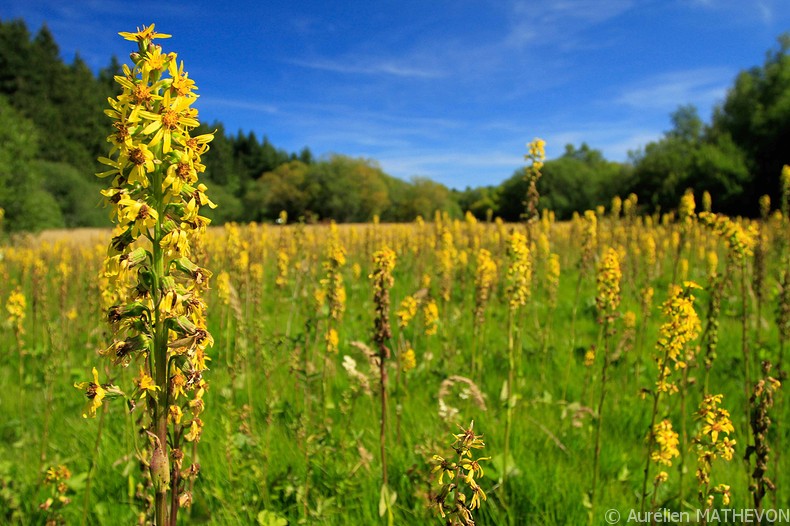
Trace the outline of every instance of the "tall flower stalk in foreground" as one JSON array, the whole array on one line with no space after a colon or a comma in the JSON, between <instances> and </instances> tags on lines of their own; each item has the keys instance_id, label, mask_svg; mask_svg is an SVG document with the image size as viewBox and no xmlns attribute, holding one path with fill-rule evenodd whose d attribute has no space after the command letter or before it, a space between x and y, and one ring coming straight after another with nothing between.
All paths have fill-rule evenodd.
<instances>
[{"instance_id":1,"label":"tall flower stalk in foreground","mask_svg":"<svg viewBox=\"0 0 790 526\"><path fill-rule=\"evenodd\" d=\"M502 494L504 502L507 503L507 480L509 473L510 440L512 431L513 412L515 407L517 398L514 391L516 362L516 328L518 315L529 299L531 294L531 281L532 271L529 248L526 237L518 232L512 232L508 243L507 252L509 264L506 275L506 295L508 302L508 320L507 324L508 340L508 376L502 393L506 411L505 431L502 468Z\"/></svg>"},{"instance_id":2,"label":"tall flower stalk in foreground","mask_svg":"<svg viewBox=\"0 0 790 526\"><path fill-rule=\"evenodd\" d=\"M433 473L438 473L439 492L433 498L433 502L445 523L450 526L474 526L473 512L480 507L481 502L488 500L486 495L475 478L482 478L485 472L479 463L491 457L474 458L471 450L484 448L483 436L475 434L473 420L467 429L462 428L461 433L453 435L456 439L452 446L457 456L456 459L447 459L439 455L434 455L430 461ZM444 482L446 475L448 482Z\"/></svg>"},{"instance_id":3,"label":"tall flower stalk in foreground","mask_svg":"<svg viewBox=\"0 0 790 526\"><path fill-rule=\"evenodd\" d=\"M610 247L605 254L598 269L597 278L597 289L596 304L598 312L598 320L601 325L604 341L604 354L601 378L601 388L597 411L597 418L595 434L593 475L590 499L591 507L589 519L591 525L595 516L595 499L599 473L600 437L602 422L602 415L606 391L607 376L610 359L610 341L615 332L614 324L616 320L621 297L620 292L620 284L622 276L618 252Z\"/></svg>"},{"instance_id":4,"label":"tall flower stalk in foreground","mask_svg":"<svg viewBox=\"0 0 790 526\"><path fill-rule=\"evenodd\" d=\"M686 282L683 287L673 286L669 297L662 306L662 311L666 321L660 326L658 341L656 346L658 373L655 388L651 390L653 401L648 437L647 456L641 494L641 511L645 512L650 465L651 460L663 465L671 466L671 458L679 456L677 434L672 429L671 422L667 419L657 425L656 420L658 413L660 400L663 393L670 395L677 392L678 388L671 377L673 366L675 370L685 368L685 348L700 335L701 322L694 308L695 297L692 290L702 288L692 282ZM654 499L659 485L667 480L668 474L662 470L654 481Z\"/></svg>"},{"instance_id":5,"label":"tall flower stalk in foreground","mask_svg":"<svg viewBox=\"0 0 790 526\"><path fill-rule=\"evenodd\" d=\"M380 379L381 412L380 427L380 451L382 466L382 482L385 487L388 481L386 455L387 401L387 386L388 376L385 362L390 358L390 350L387 344L392 336L391 326L389 318L390 312L390 298L389 291L395 281L392 274L396 261L396 253L386 246L374 253L373 258L374 268L369 277L373 281L375 313L373 338L378 352Z\"/></svg>"},{"instance_id":6,"label":"tall flower stalk in foreground","mask_svg":"<svg viewBox=\"0 0 790 526\"><path fill-rule=\"evenodd\" d=\"M206 349L214 342L206 327L203 293L212 274L190 260L190 240L204 233L209 220L198 214L202 205L215 206L206 195L206 187L198 182L198 174L205 170L200 161L213 135L192 136L190 132L198 126L197 111L191 107L197 98L196 87L173 52L165 54L153 40L170 36L156 33L153 25L133 33L119 33L127 40L138 43L138 51L132 53L133 67L123 65L123 74L114 78L124 91L109 102L110 108L104 112L114 120L115 132L106 139L112 144L108 157L98 159L111 169L97 175L112 178L108 189L101 191L112 207L112 216L117 228L105 261L105 272L117 299L106 315L114 331L114 342L102 353L124 368L133 363L138 373L128 395L115 386L101 385L94 367L94 381L78 384L90 401L87 415L94 416L103 399L125 397L131 409L143 401L145 414L142 425L149 438L150 451L142 455L149 467L155 493L155 525L176 525L179 507L191 505L191 484L198 473L195 444L200 440L202 429L203 396L208 385L202 374L207 368ZM193 444L190 461L186 465L185 442Z\"/></svg>"},{"instance_id":7,"label":"tall flower stalk in foreground","mask_svg":"<svg viewBox=\"0 0 790 526\"><path fill-rule=\"evenodd\" d=\"M698 482L698 498L704 510L710 510L713 506L715 497L718 493L722 498L722 504L726 506L730 505L730 485L721 483L711 487L712 462L719 458L728 461L733 460L735 441L728 436L735 431L729 413L726 409L719 407L723 399L723 394L714 395L706 394L700 404L699 409L695 416L701 423L693 441L697 459L696 477ZM704 525L708 515L702 515ZM721 438L722 434L729 435Z\"/></svg>"},{"instance_id":8,"label":"tall flower stalk in foreground","mask_svg":"<svg viewBox=\"0 0 790 526\"><path fill-rule=\"evenodd\" d=\"M537 189L537 183L541 176L541 170L544 164L545 158L545 140L536 138L527 145L528 151L524 158L531 164L525 169L525 176L528 183L528 188L526 198L524 203L525 207L525 219L528 224L538 219L538 203L540 195ZM531 241L531 235L529 235L528 241ZM530 233L528 226L528 235Z\"/></svg>"},{"instance_id":9,"label":"tall flower stalk in foreground","mask_svg":"<svg viewBox=\"0 0 790 526\"><path fill-rule=\"evenodd\" d=\"M485 314L495 282L497 278L497 266L491 254L488 250L483 248L478 251L476 259L477 265L475 277L475 303L473 327L472 370L475 375L482 367L482 363L477 363L481 360L478 355L481 342L484 338L482 334L485 328Z\"/></svg>"}]
</instances>

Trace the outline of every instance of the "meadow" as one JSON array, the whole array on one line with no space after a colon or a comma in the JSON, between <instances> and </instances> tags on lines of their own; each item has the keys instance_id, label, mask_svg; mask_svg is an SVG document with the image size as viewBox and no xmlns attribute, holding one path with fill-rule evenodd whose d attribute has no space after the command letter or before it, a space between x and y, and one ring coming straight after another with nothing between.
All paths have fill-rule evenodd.
<instances>
[{"instance_id":1,"label":"meadow","mask_svg":"<svg viewBox=\"0 0 790 526\"><path fill-rule=\"evenodd\" d=\"M485 445L472 451L484 473L469 470L467 499L479 496L479 509L463 499L444 502L448 523L471 524L454 507L469 507L475 524L607 524L606 510L683 511L782 507L788 503L787 408L780 381L788 332L787 219L767 206L762 220L750 221L696 212L689 195L676 214L638 216L636 196L558 224L549 212L528 225L453 219L437 214L431 223L342 225L260 224L214 226L192 250L194 261L213 273L205 295L208 331L213 335L197 456L199 475L191 481L180 524L442 524L437 503L447 496L438 476L461 483L465 473L440 461L454 458L453 443L472 423ZM102 385L131 386L144 359L138 355L117 368L104 352L114 341L107 319L106 259L109 230L8 238L0 249L0 300L3 306L0 377L0 522L7 524L149 524L152 518L151 478L143 454L151 441L140 428L140 408L109 397L87 419L84 387L95 365ZM385 245L394 252L391 289L379 266ZM381 427L382 393L388 422ZM382 311L391 331L382 333ZM385 288L390 312L381 307Z\"/></svg>"}]
</instances>

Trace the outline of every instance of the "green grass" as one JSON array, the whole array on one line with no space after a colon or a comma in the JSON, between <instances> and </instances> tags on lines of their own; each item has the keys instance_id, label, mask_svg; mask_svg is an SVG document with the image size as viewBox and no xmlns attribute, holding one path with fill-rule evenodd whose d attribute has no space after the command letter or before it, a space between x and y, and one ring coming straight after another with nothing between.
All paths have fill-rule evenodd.
<instances>
[{"instance_id":1,"label":"green grass","mask_svg":"<svg viewBox=\"0 0 790 526\"><path fill-rule=\"evenodd\" d=\"M375 234L359 226L355 242L350 229L342 229L350 260L343 271L349 298L340 331L340 354L327 360L329 406L322 420L321 393L324 312L316 310L313 295L321 274L321 230L309 231L305 250L292 256L291 279L284 291L274 286L277 237L270 231L244 231L252 262L264 263L265 275L252 294L246 277L234 271L222 231L213 231L206 264L215 274L227 269L239 294L240 320L209 293L209 327L215 337L198 460L201 466L191 510L182 511L182 524L276 524L276 516L295 524L387 524L378 514L381 483L378 453L379 406L376 379L371 377L372 395L350 394L351 383L341 364L343 355L353 356L361 372L369 373L366 359L350 342L371 342L373 312L369 262L374 236L385 237L398 254L392 298L393 317L399 301L420 289L422 273L432 274L432 296L439 297L433 255L426 243L416 255L405 247L417 236L406 227L380 226ZM506 510L499 485L505 411L499 396L507 373L506 301L502 290L506 261L493 227L485 229L481 245L491 249L500 268L499 285L489 305L482 349L483 372L474 379L486 397L486 411L456 393L446 401L459 411L449 422L439 417L437 395L441 382L452 375L470 376L474 296L474 252L468 252L468 268L460 268L437 336L421 335L420 315L403 333L416 351L418 368L402 375L404 382L395 398L395 369L391 370L388 448L390 486L398 495L394 510L395 524L440 524L425 497L434 485L427 460L434 454L448 455L453 433L472 420L486 441L483 486L489 499L474 516L483 525L507 525L509 512L517 524L585 524L588 512L583 503L592 479L595 402L598 398L602 358L594 301L594 275L583 278L576 325L576 347L571 349L570 328L581 245L562 224L555 231L552 250L562 255L561 289L546 354L541 349L541 331L548 314L540 264L536 266L531 304L520 314L516 405L511 448L517 473L509 478ZM32 246L29 256L22 245L3 247L0 298L3 303L15 284L21 284L28 301L22 378L13 330L6 323L0 336L4 356L0 369L0 524L45 524L45 514L38 507L49 495L42 478L47 466L67 464L73 475L63 517L66 524L134 524L140 508L136 485L144 480L133 449L146 443L120 399L107 404L105 416L83 420L84 396L72 384L88 379L92 367L121 387L129 386L138 368L120 369L96 354L109 342L109 328L100 319L96 280L102 254L90 245ZM666 251L644 340L641 365L645 373L641 383L636 380L637 350L626 351L611 367L603 423L596 524L605 524L603 511L616 508L624 517L639 505L651 403L638 395L655 380L654 346L671 270L671 251ZM726 482L734 488L731 508L751 507L742 455L746 444L740 325L741 296L730 286L722 302L719 355L711 373L711 391L722 394L736 426L737 453L731 463L716 462L712 482ZM678 463L667 469L670 478L657 499L662 508L684 511L697 508L694 454L686 453L685 503L678 502ZM778 338L772 313L777 257L771 256L762 331L748 334L751 347L775 362ZM639 290L645 282L640 257L627 245L621 312L634 311L640 324ZM690 436L697 427L692 414L700 400L703 372L695 367L685 416ZM669 416L680 432L679 396L665 397L659 417ZM787 405L780 399L772 411L786 445ZM62 297L56 264L65 258L74 269ZM704 285L704 265L694 254L690 260L690 277ZM45 260L44 283L33 283L32 258ZM598 358L589 371L582 362L585 349L598 344ZM790 502L785 476L779 478L777 502ZM700 292L696 308L704 322L708 292ZM456 246L465 250L465 226L456 231ZM779 471L790 467L781 448ZM352 263L361 265L360 279L353 278ZM297 272L294 263L305 260L306 272ZM670 232L658 228L654 234L661 240ZM426 225L423 239L431 239L432 229ZM65 314L74 308L77 315L72 321ZM400 434L395 427L400 404ZM619 322L615 346L624 328ZM768 438L776 444L776 427Z\"/></svg>"}]
</instances>

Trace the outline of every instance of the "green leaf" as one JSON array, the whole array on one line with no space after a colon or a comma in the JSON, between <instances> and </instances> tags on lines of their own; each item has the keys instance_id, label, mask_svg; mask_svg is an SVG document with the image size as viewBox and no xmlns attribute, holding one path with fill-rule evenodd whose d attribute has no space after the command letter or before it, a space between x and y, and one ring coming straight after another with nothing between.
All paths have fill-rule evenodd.
<instances>
[{"instance_id":1,"label":"green leaf","mask_svg":"<svg viewBox=\"0 0 790 526\"><path fill-rule=\"evenodd\" d=\"M390 512L391 514L391 508L397 500L397 493L392 490L385 484L381 488L379 507L379 513L380 517L383 517L385 513Z\"/></svg>"},{"instance_id":2,"label":"green leaf","mask_svg":"<svg viewBox=\"0 0 790 526\"><path fill-rule=\"evenodd\" d=\"M624 464L618 473L617 478L618 482L625 482L629 480L630 476L630 471L628 468L627 464Z\"/></svg>"},{"instance_id":3,"label":"green leaf","mask_svg":"<svg viewBox=\"0 0 790 526\"><path fill-rule=\"evenodd\" d=\"M85 488L88 475L87 471L75 475L66 481L66 485L71 489L76 492L81 492Z\"/></svg>"},{"instance_id":4,"label":"green leaf","mask_svg":"<svg viewBox=\"0 0 790 526\"><path fill-rule=\"evenodd\" d=\"M515 389L511 390L510 394L510 398L508 402L508 382L506 379L503 383L502 388L500 394L500 401L503 402L503 406L512 408L516 406L519 396L515 393Z\"/></svg>"},{"instance_id":5,"label":"green leaf","mask_svg":"<svg viewBox=\"0 0 790 526\"><path fill-rule=\"evenodd\" d=\"M493 469L493 475L497 478L501 480L504 471L503 466L503 454L499 454L492 457L491 462L491 466ZM521 472L514 460L511 453L508 453L508 460L507 464L508 472L507 474L508 478L519 476Z\"/></svg>"},{"instance_id":6,"label":"green leaf","mask_svg":"<svg viewBox=\"0 0 790 526\"><path fill-rule=\"evenodd\" d=\"M288 521L275 513L267 510L263 510L257 514L257 522L259 526L287 526Z\"/></svg>"},{"instance_id":7,"label":"green leaf","mask_svg":"<svg viewBox=\"0 0 790 526\"><path fill-rule=\"evenodd\" d=\"M592 504L589 493L585 491L582 496L582 504L584 508L588 509L592 509Z\"/></svg>"}]
</instances>

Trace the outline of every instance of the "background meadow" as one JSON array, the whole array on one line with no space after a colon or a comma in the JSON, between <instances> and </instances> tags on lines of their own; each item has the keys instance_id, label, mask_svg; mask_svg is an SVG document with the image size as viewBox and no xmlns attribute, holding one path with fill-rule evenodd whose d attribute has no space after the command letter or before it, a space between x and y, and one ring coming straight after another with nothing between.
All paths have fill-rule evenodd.
<instances>
[{"instance_id":1,"label":"background meadow","mask_svg":"<svg viewBox=\"0 0 790 526\"><path fill-rule=\"evenodd\" d=\"M787 294L780 295L781 257L788 222L778 213L756 222L732 220L754 242L742 268L730 242L695 219L638 215L614 207L558 224L548 213L531 225L529 301L515 319L515 366L507 495L501 486L507 409L508 335L507 243L513 232L525 232L524 224L451 220L438 214L433 223L342 225L231 225L211 229L204 243L195 250L201 265L214 271L208 297L209 328L214 337L198 461L201 466L191 508L182 512L190 524L380 524L380 489L378 368L371 356L373 325L372 252L387 244L397 255L391 298L392 324L387 449L394 524L438 523L428 506L437 489L430 458L447 453L460 424L484 434L485 476L477 480L489 498L475 514L478 524L578 524L588 520L605 342L596 305L596 270L607 247L617 250L622 271L621 302L614 313L608 354L607 393L601 414L599 477L594 523L603 523L604 509L630 510L639 506L652 402L641 390L655 388L658 327L665 321L660 308L673 281L693 280L703 288L693 292L703 334L692 342L686 374L674 373L683 394L663 397L658 418L670 418L683 443L655 497L654 506L684 511L700 508L691 439L701 425L693 416L704 391L723 394L735 427L736 453L731 462L714 461L712 480L731 485L732 508L753 507L744 460L747 432L743 342L748 345L752 384L761 376L759 362L780 363L787 334ZM109 231L96 230L7 239L2 248L0 298L8 308L15 290L26 298L21 317L6 309L0 343L6 354L1 366L0 517L9 524L43 523L55 514L38 508L56 489L46 479L46 469L64 464L72 474L61 489L71 502L56 512L67 524L132 524L146 511L145 474L133 452L148 440L135 432L135 417L119 399L103 405L95 419L83 420L84 393L72 386L88 378L93 364L100 364L100 376L122 386L136 374L136 363L123 370L96 356L110 338L101 310L101 268ZM767 439L771 447L768 473L778 490L765 496L765 506L786 503L790 495L784 480L787 407L779 390ZM346 259L339 269L346 295L341 321L331 322L324 291L333 231ZM479 256L483 248L498 268L480 317ZM710 299L720 296L717 349L709 371ZM326 336L330 322L338 333L337 352L329 352ZM417 301L410 317L401 302L409 296ZM777 330L778 313L784 312L784 334ZM714 282L710 252L718 255ZM658 468L651 464L650 487ZM427 305L436 304L436 320Z\"/></svg>"}]
</instances>

